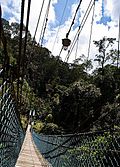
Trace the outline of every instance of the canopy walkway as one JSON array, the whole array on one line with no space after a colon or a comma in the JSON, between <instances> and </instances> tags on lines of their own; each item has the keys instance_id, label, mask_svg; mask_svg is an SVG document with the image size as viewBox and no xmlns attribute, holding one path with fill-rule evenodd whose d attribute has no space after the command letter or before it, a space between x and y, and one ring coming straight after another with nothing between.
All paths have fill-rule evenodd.
<instances>
[{"instance_id":1,"label":"canopy walkway","mask_svg":"<svg viewBox=\"0 0 120 167\"><path fill-rule=\"evenodd\" d=\"M1 26L0 27L0 34L2 37L4 60L2 68L0 70L0 131L0 167L46 167L107 167L120 167L120 130L119 128L115 130L114 128L107 131L82 133L61 135L48 135L36 134L33 130L30 133L30 127L29 125L26 132L23 130L19 114L20 110L20 96L22 96L22 88L20 91L20 82L23 81L24 73L24 69L22 75L20 75L20 64L21 66L20 60L18 62L18 72L17 70L18 75L15 81L14 79L13 81L9 59L7 52L6 42L4 34L3 27ZM20 41L20 48L19 52L21 53L22 46ZM22 30L20 34L22 41ZM0 20L0 24L2 26L1 19ZM19 53L19 59L21 55ZM24 55L25 57L25 50ZM1 11L0 16L1 17Z\"/></svg>"},{"instance_id":2,"label":"canopy walkway","mask_svg":"<svg viewBox=\"0 0 120 167\"><path fill-rule=\"evenodd\" d=\"M30 130L31 126L29 124L27 129L25 138L20 152L19 157L18 159L15 167L27 167L25 166L32 167L49 167L50 165L43 159L42 155L39 154L41 153L38 153L37 149L34 144L32 140L32 138Z\"/></svg>"},{"instance_id":3,"label":"canopy walkway","mask_svg":"<svg viewBox=\"0 0 120 167\"><path fill-rule=\"evenodd\" d=\"M29 125L26 132L26 136L22 128L18 108L14 89L14 84L12 84L8 81L4 81L1 86L0 89L1 96L0 103L1 108L0 113L0 167L16 167L32 166L36 167L41 166L51 167L49 166L58 167L70 167L68 166L77 167L98 167L96 166L103 167L120 167L120 129L116 130L103 132L92 132L76 134L64 135L48 135L36 134L32 129L32 132L29 131L30 127Z\"/></svg>"},{"instance_id":4,"label":"canopy walkway","mask_svg":"<svg viewBox=\"0 0 120 167\"><path fill-rule=\"evenodd\" d=\"M37 149L33 142L30 130L30 126L29 124L26 133L23 130L21 124L20 119L17 108L17 104L15 98L14 89L12 84L5 82L1 85L0 90L1 95L0 104L1 108L0 113L0 167L44 167L42 166L47 167L51 166L48 163L37 150Z\"/></svg>"}]
</instances>

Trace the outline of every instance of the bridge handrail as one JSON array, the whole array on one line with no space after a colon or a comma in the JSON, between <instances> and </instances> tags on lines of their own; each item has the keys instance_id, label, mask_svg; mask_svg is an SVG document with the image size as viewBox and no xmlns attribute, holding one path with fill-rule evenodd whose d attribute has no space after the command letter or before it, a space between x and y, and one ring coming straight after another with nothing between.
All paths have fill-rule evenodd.
<instances>
[{"instance_id":1,"label":"bridge handrail","mask_svg":"<svg viewBox=\"0 0 120 167\"><path fill-rule=\"evenodd\" d=\"M5 82L1 84L3 85L0 86L0 91L2 91L2 88L6 85L7 81L3 81Z\"/></svg>"},{"instance_id":2,"label":"bridge handrail","mask_svg":"<svg viewBox=\"0 0 120 167\"><path fill-rule=\"evenodd\" d=\"M1 108L0 113L0 153L1 151L0 158L0 166L5 167L3 166L7 166L14 167L20 151L23 141L25 135L23 130L21 124L17 108L17 104L15 98L14 86L12 83L8 83L6 80L2 85L0 92L1 90L2 92L2 96L0 100L0 104Z\"/></svg>"},{"instance_id":3,"label":"bridge handrail","mask_svg":"<svg viewBox=\"0 0 120 167\"><path fill-rule=\"evenodd\" d=\"M63 166L68 167L71 165L72 167L81 166L79 167L86 166L87 166L89 160L89 165L94 167L99 166L102 164L103 166L108 165L108 163L113 166L118 166L118 165L120 161L120 155L119 157L120 152L119 147L120 149L120 141L119 143L120 137L120 132L119 130L115 130L113 131L103 131L89 132L76 134L64 135L52 135L34 134L34 131L33 134L33 139L36 144L38 148L48 161L55 167L59 167Z\"/></svg>"},{"instance_id":4,"label":"bridge handrail","mask_svg":"<svg viewBox=\"0 0 120 167\"><path fill-rule=\"evenodd\" d=\"M4 69L0 69L0 76L2 74L3 70Z\"/></svg>"},{"instance_id":5,"label":"bridge handrail","mask_svg":"<svg viewBox=\"0 0 120 167\"><path fill-rule=\"evenodd\" d=\"M70 149L70 148L74 147L70 145L68 146L70 147L64 145L72 139L72 138L82 135L96 135L100 134L98 135L102 134L101 135L105 133L108 133L108 131L104 131L106 130L102 131L96 131L92 132L78 133L73 134L59 135L47 135L48 138L52 137L56 138L60 137L61 138L65 137L63 138L67 137L67 138L63 143L59 144L54 143L47 140L42 139L45 138L42 136L47 136L43 134L39 134L41 135L41 140L40 137L34 132L33 131L33 136L40 140L41 141L45 143L46 143L56 146L56 147L51 150L47 152L43 152L44 156L46 154L48 154L55 151L56 150L61 147L69 149L68 148ZM117 132L118 132L120 131L113 130L112 133ZM76 142L77 144L77 141Z\"/></svg>"},{"instance_id":6,"label":"bridge handrail","mask_svg":"<svg viewBox=\"0 0 120 167\"><path fill-rule=\"evenodd\" d=\"M58 147L56 148L60 147L60 146L59 144L48 141L49 140L40 139L38 135L33 131L32 135L34 136L41 141L45 143L47 143L53 145ZM67 148L71 148L64 145L61 145L61 148L62 147ZM48 153L44 153L42 154L46 154ZM49 135L48 136L49 138ZM53 151L54 151L54 150L53 149Z\"/></svg>"}]
</instances>

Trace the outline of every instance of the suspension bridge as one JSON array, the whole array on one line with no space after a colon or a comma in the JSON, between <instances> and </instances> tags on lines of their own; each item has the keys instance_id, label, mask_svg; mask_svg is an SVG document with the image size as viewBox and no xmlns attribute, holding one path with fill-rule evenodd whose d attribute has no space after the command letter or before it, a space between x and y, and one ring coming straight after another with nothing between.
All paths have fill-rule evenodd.
<instances>
[{"instance_id":1,"label":"suspension bridge","mask_svg":"<svg viewBox=\"0 0 120 167\"><path fill-rule=\"evenodd\" d=\"M25 132L22 128L16 98L14 85L8 80L3 82L0 88L1 97L0 102L1 107L0 114L0 167L23 167L27 166L32 167L32 166L36 167L41 166L52 167L67 167L71 166L76 167L84 167L86 166L95 167L99 166L104 167L108 166L109 167L113 166L114 167L120 167L120 131L118 131L90 132L86 133L62 135L48 135L36 134L32 129L30 132L30 124ZM3 71L1 69L1 77Z\"/></svg>"},{"instance_id":2,"label":"suspension bridge","mask_svg":"<svg viewBox=\"0 0 120 167\"><path fill-rule=\"evenodd\" d=\"M0 103L0 163L0 167L47 167L99 167L120 167L120 129L115 130L114 128L106 131L79 133L60 135L47 135L39 134L35 133L30 124L25 131L22 127L19 111L20 109L19 103L20 105L22 91L22 87L20 87L20 76L22 81L24 77L24 68L20 65L25 61L21 54L22 42L22 37L24 6L24 2L23 0L21 16L20 33L19 54L19 58L17 63L18 67L17 76L18 76L16 84L13 80L12 76L13 72L10 65L9 57L7 53L7 48L6 46L7 42L5 38L1 20L0 18L0 39L4 49L3 53L4 55L4 59L2 67L0 71L0 96L1 94ZM26 48L28 25L29 20L30 4L29 0L28 9L28 16L26 24L26 29L24 47L24 58L26 53ZM19 70L22 70L22 75L20 75ZM70 57L68 55L67 59ZM1 11L0 14L1 17ZM47 15L48 18L48 12ZM46 28L46 22L45 25Z\"/></svg>"}]
</instances>

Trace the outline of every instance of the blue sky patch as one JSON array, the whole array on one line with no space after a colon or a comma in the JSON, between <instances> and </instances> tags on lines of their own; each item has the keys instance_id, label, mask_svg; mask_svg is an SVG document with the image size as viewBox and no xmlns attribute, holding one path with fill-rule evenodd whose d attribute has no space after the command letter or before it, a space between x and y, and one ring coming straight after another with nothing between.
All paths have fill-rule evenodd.
<instances>
[{"instance_id":1,"label":"blue sky patch","mask_svg":"<svg viewBox=\"0 0 120 167\"><path fill-rule=\"evenodd\" d=\"M11 17L15 17L14 16L12 13L13 9L14 10L12 6L12 2L10 1L7 6L7 8L10 10L7 11L6 9L4 12L4 16L3 16L6 20L10 20Z\"/></svg>"},{"instance_id":2,"label":"blue sky patch","mask_svg":"<svg viewBox=\"0 0 120 167\"><path fill-rule=\"evenodd\" d=\"M104 0L102 0L102 16L100 20L95 23L100 24L104 24L106 26L108 22L111 22L112 21L110 16L105 16L104 12L105 14L104 4Z\"/></svg>"},{"instance_id":3,"label":"blue sky patch","mask_svg":"<svg viewBox=\"0 0 120 167\"><path fill-rule=\"evenodd\" d=\"M62 1L60 0L59 0L57 4L54 5L55 9L56 17L57 21L56 19L56 24L59 25L61 21L61 25L64 24L65 20L66 22L70 16L71 10L71 5L78 2L78 0L65 0L67 1L63 0ZM63 12L65 7L66 1L67 3L67 4L64 14L63 19L62 16ZM61 20L62 17L62 22Z\"/></svg>"},{"instance_id":4,"label":"blue sky patch","mask_svg":"<svg viewBox=\"0 0 120 167\"><path fill-rule=\"evenodd\" d=\"M105 16L103 16L100 20L95 23L100 24L108 25L107 24L107 23L112 21L111 17Z\"/></svg>"},{"instance_id":5,"label":"blue sky patch","mask_svg":"<svg viewBox=\"0 0 120 167\"><path fill-rule=\"evenodd\" d=\"M7 20L10 20L11 17L15 17L14 16L13 14L9 12L5 12L4 14L4 18Z\"/></svg>"}]
</instances>

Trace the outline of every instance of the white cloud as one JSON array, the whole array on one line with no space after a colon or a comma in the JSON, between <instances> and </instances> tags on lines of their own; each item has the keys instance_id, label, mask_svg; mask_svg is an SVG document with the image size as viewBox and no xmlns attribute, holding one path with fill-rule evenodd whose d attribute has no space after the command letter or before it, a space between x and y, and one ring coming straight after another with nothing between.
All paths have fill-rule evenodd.
<instances>
[{"instance_id":1,"label":"white cloud","mask_svg":"<svg viewBox=\"0 0 120 167\"><path fill-rule=\"evenodd\" d=\"M120 6L120 4L118 0L106 0L104 1L105 5L105 15L107 16L111 16L112 20L113 21L109 22L107 26L106 26L102 24L98 24L95 22L100 21L102 14L102 0L98 0L97 2L96 0L95 14L93 28L92 41L95 40L99 40L103 38L105 36L110 37L117 38L118 34L118 29L117 24ZM52 50L56 35L57 32L59 27L57 26L55 27L57 20L56 22L56 17L54 5L55 4L60 2L57 0L52 0L50 8L48 24L46 29L45 38L46 41L45 46L46 47L50 50ZM60 26L60 30L58 34L57 38L53 52L53 55L58 55L62 46L62 39L65 38L66 34L68 31L72 21L77 5L75 2L71 7L71 12L68 19L66 20L64 24ZM88 51L88 45L90 33L91 22L92 16L92 11L80 35L78 51L78 56L82 55L80 54L85 54L87 57ZM8 0L2 0L3 12L3 13L8 12L8 13L12 12L13 15L10 20L14 21L21 17L20 16L20 0L12 0L6 1ZM38 18L42 3L42 1L38 0L33 0L35 1L31 1L31 12L30 16L29 29L32 35L34 35L35 30ZM42 15L37 33L36 38L38 42L39 38L43 21L46 11L48 3L48 0L45 3L43 10ZM81 4L81 16L80 20L77 16L76 22L81 21L85 12L90 1L91 0L83 0ZM96 49L93 43L91 43L90 58L94 59L93 55L94 56L96 52ZM73 30L71 30L69 37L72 41L78 29L78 27ZM70 61L71 61L75 58L76 46L70 57ZM61 55L62 59L64 60L67 53L66 51L63 51ZM11 11L8 7L9 3L10 5L12 2L12 8L15 9ZM62 14L62 11L60 11L60 18ZM26 3L25 9L27 9L27 5ZM26 18L26 11L25 13L25 20ZM54 24L54 27L50 26Z\"/></svg>"},{"instance_id":2,"label":"white cloud","mask_svg":"<svg viewBox=\"0 0 120 167\"><path fill-rule=\"evenodd\" d=\"M98 24L95 22L100 21L100 20L102 16L102 0L98 0L100 1L96 1L95 14L92 37L90 54L90 58L92 59L96 58L93 56L96 54L97 50L94 45L93 42L93 40L99 40L103 38L105 36L112 38L117 38L118 34L118 28L114 25L116 25L115 20L113 20L106 25L106 26L103 24ZM85 54L87 58L88 52L89 38L90 34L91 20L92 16L92 12L91 12L85 25L80 35L78 51L78 56L82 55L80 54ZM62 45L61 44L61 39L65 37L65 34L67 31L71 21L70 17L61 27L61 31L59 33L56 45L54 50L53 55L58 55ZM81 10L85 12L86 9L89 3L88 4L88 0L85 0L81 5ZM51 51L51 43L53 43L54 36L51 39L49 35L49 39L47 44L46 45ZM72 30L69 37L70 37L71 41L73 41L73 37L74 37L76 32L78 28L74 29L76 30ZM76 46L75 47L70 57L70 62L75 58ZM63 51L61 55L61 56L64 61L66 54L67 56L67 52ZM75 6L75 8L72 8L72 14L74 10L75 12L76 6L74 5L71 7L74 7ZM113 13L110 13L110 9L109 12L108 16L112 16ZM107 13L108 11L109 10L105 8L105 12ZM82 12L82 17L79 19L82 20L83 14ZM108 5L110 6L111 4L109 3ZM56 29L57 31L57 28ZM54 33L55 35L55 32Z\"/></svg>"},{"instance_id":3,"label":"white cloud","mask_svg":"<svg viewBox=\"0 0 120 167\"><path fill-rule=\"evenodd\" d=\"M118 18L120 15L120 4L119 0L111 0L112 2L112 7L113 5L112 12L112 17L114 20L118 20Z\"/></svg>"},{"instance_id":4,"label":"white cloud","mask_svg":"<svg viewBox=\"0 0 120 167\"><path fill-rule=\"evenodd\" d=\"M42 3L42 1L38 0L33 0L35 1L31 1L30 17L29 24L29 29L32 35L34 35L34 34L36 27L38 19L39 14L41 9ZM56 19L54 7L53 5L58 2L56 1L58 0L52 0L51 3L49 13L48 19L49 17L48 23L46 28L46 32L48 31L49 33L50 29L50 24L54 24ZM40 20L37 33L36 35L36 39L38 43L39 39L43 23L47 8L48 4L48 1L45 1L44 4L41 17ZM27 14L27 3L26 1L25 10L25 19L23 20L26 20Z\"/></svg>"},{"instance_id":5,"label":"white cloud","mask_svg":"<svg viewBox=\"0 0 120 167\"><path fill-rule=\"evenodd\" d=\"M12 0L7 1L9 0L1 0L1 4L4 5L6 5L11 4Z\"/></svg>"},{"instance_id":6,"label":"white cloud","mask_svg":"<svg viewBox=\"0 0 120 167\"><path fill-rule=\"evenodd\" d=\"M116 21L117 22L120 15L120 4L119 0L110 0L108 1L106 0L105 6L106 14L110 14L108 15L111 16L112 20Z\"/></svg>"},{"instance_id":7,"label":"white cloud","mask_svg":"<svg viewBox=\"0 0 120 167\"><path fill-rule=\"evenodd\" d=\"M87 56L88 49L88 45L90 30L92 14L92 11L83 29L81 34L80 35L78 51L78 56L82 55L80 54L85 54ZM71 14L69 18L64 24L65 25L62 25L59 33L57 42L55 46L55 48L53 54L54 55L58 55L60 50L62 46L61 43L62 43L61 39L66 37L65 36L65 35L68 30L73 18L73 14L74 14L77 7L77 4L73 4L71 8ZM101 17L101 3L103 3L99 1L96 5L96 20L98 21ZM80 19L80 23L86 10L89 3L87 2L89 1L83 1L85 2L81 4L81 10L85 12L83 13L82 14L82 15ZM72 42L73 40L73 39L78 29L78 26L77 28L71 31L70 34L69 38L70 38ZM53 35L51 39L50 37L49 40L46 46L51 50L51 43L53 43L53 38L54 40ZM75 58L76 46L72 53L70 57L70 61L71 61ZM64 61L66 54L67 56L67 52L63 51L61 55ZM76 21L78 21L77 18ZM99 39L101 39L100 36ZM94 29L93 31L95 31Z\"/></svg>"},{"instance_id":8,"label":"white cloud","mask_svg":"<svg viewBox=\"0 0 120 167\"><path fill-rule=\"evenodd\" d=\"M6 0L1 0L2 12L2 17L5 17L6 15L6 14L10 16L11 16L10 21L12 17L12 20L15 20L17 23L20 19L20 0L15 1L17 0L8 0L10 1Z\"/></svg>"},{"instance_id":9,"label":"white cloud","mask_svg":"<svg viewBox=\"0 0 120 167\"><path fill-rule=\"evenodd\" d=\"M112 0L106 1L108 0L105 0L105 15L107 16L111 16L111 15L113 8Z\"/></svg>"},{"instance_id":10,"label":"white cloud","mask_svg":"<svg viewBox=\"0 0 120 167\"><path fill-rule=\"evenodd\" d=\"M4 18L6 13L8 13L10 17L11 15L10 21L16 21L16 22L20 21L20 15L21 5L21 1L19 0L1 0L2 8L3 12L3 16ZM38 0L33 0L35 1L31 1L30 18L29 25L29 29L32 34L34 34L34 33L36 26L40 10L42 5L42 1ZM55 17L55 13L54 6L53 6L56 2L57 4L57 0L52 0L51 3L49 14L48 26L50 22L51 23L54 23L56 18ZM43 22L44 17L47 9L48 1L49 0L45 1L42 14L41 20L39 26L40 24L38 31L39 33L38 34L40 34L41 29ZM27 15L27 10L28 0L26 0L25 2L24 23L25 23ZM37 41L38 39L38 35L37 36Z\"/></svg>"}]
</instances>

